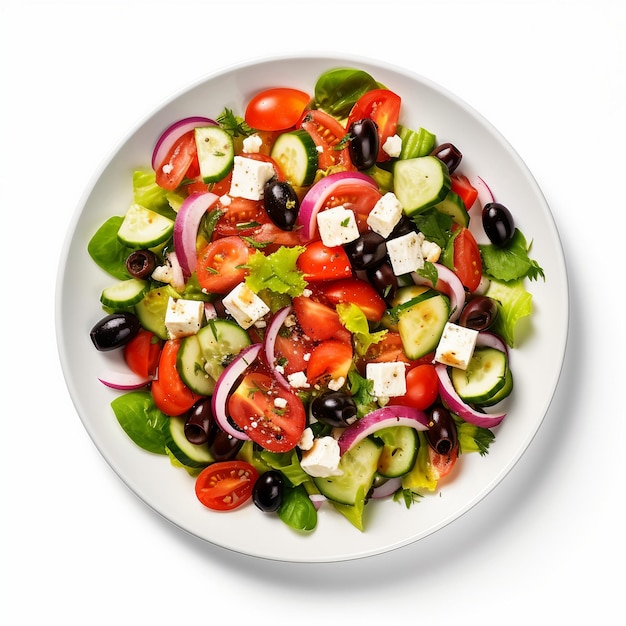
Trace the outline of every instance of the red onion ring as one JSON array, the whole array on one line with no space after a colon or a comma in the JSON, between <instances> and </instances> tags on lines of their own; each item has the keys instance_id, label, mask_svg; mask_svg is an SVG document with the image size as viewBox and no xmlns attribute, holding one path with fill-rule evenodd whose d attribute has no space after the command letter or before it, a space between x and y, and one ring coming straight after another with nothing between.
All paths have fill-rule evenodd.
<instances>
[{"instance_id":1,"label":"red onion ring","mask_svg":"<svg viewBox=\"0 0 626 626\"><path fill-rule=\"evenodd\" d=\"M390 496L396 492L402 485L402 481L400 477L395 477L387 480L382 484L372 490L370 497L373 499L379 499L386 498Z\"/></svg>"},{"instance_id":2,"label":"red onion ring","mask_svg":"<svg viewBox=\"0 0 626 626\"><path fill-rule=\"evenodd\" d=\"M487 331L480 331L476 340L476 347L487 347L495 349L505 353L508 357L509 353L508 347L503 339L494 333Z\"/></svg>"},{"instance_id":3,"label":"red onion ring","mask_svg":"<svg viewBox=\"0 0 626 626\"><path fill-rule=\"evenodd\" d=\"M209 118L195 116L182 119L169 126L161 135L157 141L153 151L151 164L153 169L156 171L158 167L165 159L174 145L183 135L197 127L212 125L217 125L215 121Z\"/></svg>"},{"instance_id":4,"label":"red onion ring","mask_svg":"<svg viewBox=\"0 0 626 626\"><path fill-rule=\"evenodd\" d=\"M143 377L130 372L112 371L111 369L97 379L108 387L118 390L127 391L136 390L145 387L153 380L153 376Z\"/></svg>"},{"instance_id":5,"label":"red onion ring","mask_svg":"<svg viewBox=\"0 0 626 626\"><path fill-rule=\"evenodd\" d=\"M172 269L172 280L170 283L175 290L179 292L183 291L185 287L185 279L183 270L179 261L178 256L174 250L171 250L167 255L167 260Z\"/></svg>"},{"instance_id":6,"label":"red onion ring","mask_svg":"<svg viewBox=\"0 0 626 626\"><path fill-rule=\"evenodd\" d=\"M267 362L280 385L290 390L292 389L288 381L276 367L275 346L276 339L284 322L292 310L292 306L286 306L274 315L267 329L264 341L264 349Z\"/></svg>"},{"instance_id":7,"label":"red onion ring","mask_svg":"<svg viewBox=\"0 0 626 626\"><path fill-rule=\"evenodd\" d=\"M438 279L435 285L427 278L414 271L411 275L413 280L416 285L422 285L431 287L438 291L442 292L450 298L450 311L449 322L455 322L460 315L465 302L466 295L465 290L461 282L454 272L444 265L439 263L434 263L438 273Z\"/></svg>"},{"instance_id":8,"label":"red onion ring","mask_svg":"<svg viewBox=\"0 0 626 626\"><path fill-rule=\"evenodd\" d=\"M478 193L478 199L479 205L481 210L487 203L494 202L495 198L493 193L490 188L487 184L481 177L477 176L473 182L473 186L477 189Z\"/></svg>"}]
</instances>

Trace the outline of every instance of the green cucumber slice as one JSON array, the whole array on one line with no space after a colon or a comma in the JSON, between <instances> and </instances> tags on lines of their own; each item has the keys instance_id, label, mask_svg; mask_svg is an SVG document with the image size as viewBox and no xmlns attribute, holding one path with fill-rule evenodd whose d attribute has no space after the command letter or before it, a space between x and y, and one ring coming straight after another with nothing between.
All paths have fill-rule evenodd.
<instances>
[{"instance_id":1,"label":"green cucumber slice","mask_svg":"<svg viewBox=\"0 0 626 626\"><path fill-rule=\"evenodd\" d=\"M394 193L402 205L406 215L410 216L437 204L445 199L451 187L451 182L447 167L442 161L433 156L424 156L415 158L396 161L394 168Z\"/></svg>"},{"instance_id":2,"label":"green cucumber slice","mask_svg":"<svg viewBox=\"0 0 626 626\"><path fill-rule=\"evenodd\" d=\"M492 406L500 402L510 395L513 389L513 378L512 373L510 367L507 367L505 377L505 381L503 386L489 398L480 402L481 407L487 407Z\"/></svg>"},{"instance_id":3,"label":"green cucumber slice","mask_svg":"<svg viewBox=\"0 0 626 626\"><path fill-rule=\"evenodd\" d=\"M402 476L411 470L416 460L419 446L419 441L417 432L414 428L407 426L392 426L378 430L374 436L383 442L383 449L378 464L378 473L382 476L389 478Z\"/></svg>"},{"instance_id":4,"label":"green cucumber slice","mask_svg":"<svg viewBox=\"0 0 626 626\"><path fill-rule=\"evenodd\" d=\"M186 437L184 431L185 419L180 417L170 417L168 428L166 432L166 447L176 459L184 466L188 468L203 468L215 461L210 453L207 444L200 445L189 442Z\"/></svg>"},{"instance_id":5,"label":"green cucumber slice","mask_svg":"<svg viewBox=\"0 0 626 626\"><path fill-rule=\"evenodd\" d=\"M200 175L205 183L209 183L218 181L225 177L232 167L234 160L234 145L232 137L224 130L218 126L209 126L194 128L194 133L200 171Z\"/></svg>"},{"instance_id":6,"label":"green cucumber slice","mask_svg":"<svg viewBox=\"0 0 626 626\"><path fill-rule=\"evenodd\" d=\"M215 381L207 372L204 367L206 362L197 335L191 335L182 340L177 356L177 370L184 383L194 392L203 396L208 396L212 395L215 387Z\"/></svg>"},{"instance_id":7,"label":"green cucumber slice","mask_svg":"<svg viewBox=\"0 0 626 626\"><path fill-rule=\"evenodd\" d=\"M174 221L139 204L133 202L127 211L118 231L117 236L120 242L129 247L139 249L152 248L167 241L173 235Z\"/></svg>"},{"instance_id":8,"label":"green cucumber slice","mask_svg":"<svg viewBox=\"0 0 626 626\"><path fill-rule=\"evenodd\" d=\"M140 322L142 327L152 332L158 337L163 340L167 340L169 337L165 323L165 319L168 303L170 297L177 299L181 297L180 294L169 285L164 286L152 289L146 292L142 299L135 306L135 312Z\"/></svg>"},{"instance_id":9,"label":"green cucumber slice","mask_svg":"<svg viewBox=\"0 0 626 626\"><path fill-rule=\"evenodd\" d=\"M216 382L223 371L236 355L244 348L251 344L251 340L247 332L233 321L221 319L210 320L195 336L198 341L203 361L203 369Z\"/></svg>"},{"instance_id":10,"label":"green cucumber slice","mask_svg":"<svg viewBox=\"0 0 626 626\"><path fill-rule=\"evenodd\" d=\"M278 164L290 184L295 187L302 187L310 185L314 180L318 165L318 153L315 143L310 135L303 129L281 134L276 140L271 150L271 156Z\"/></svg>"},{"instance_id":11,"label":"green cucumber slice","mask_svg":"<svg viewBox=\"0 0 626 626\"><path fill-rule=\"evenodd\" d=\"M451 376L452 383L459 396L466 402L476 404L487 402L503 388L506 382L506 372L508 368L508 360L506 355L503 351L493 348L475 348L466 370L452 367Z\"/></svg>"},{"instance_id":12,"label":"green cucumber slice","mask_svg":"<svg viewBox=\"0 0 626 626\"><path fill-rule=\"evenodd\" d=\"M460 196L456 193L450 190L444 200L436 204L435 207L440 212L450 216L456 223L464 227L468 227L470 218L467 210Z\"/></svg>"},{"instance_id":13,"label":"green cucumber slice","mask_svg":"<svg viewBox=\"0 0 626 626\"><path fill-rule=\"evenodd\" d=\"M100 301L106 307L113 309L121 309L130 307L135 305L143 298L148 286L148 282L140 279L133 278L122 281L104 289L101 294Z\"/></svg>"},{"instance_id":14,"label":"green cucumber slice","mask_svg":"<svg viewBox=\"0 0 626 626\"><path fill-rule=\"evenodd\" d=\"M421 127L417 131L398 124L397 133L402 140L402 147L398 159L407 159L420 157L429 155L436 146L436 136L429 131Z\"/></svg>"}]
</instances>

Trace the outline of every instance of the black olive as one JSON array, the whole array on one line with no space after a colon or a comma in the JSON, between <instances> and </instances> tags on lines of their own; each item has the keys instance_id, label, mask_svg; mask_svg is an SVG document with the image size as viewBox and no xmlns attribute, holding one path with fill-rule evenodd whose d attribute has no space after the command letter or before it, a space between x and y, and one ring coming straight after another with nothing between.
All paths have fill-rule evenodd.
<instances>
[{"instance_id":1,"label":"black olive","mask_svg":"<svg viewBox=\"0 0 626 626\"><path fill-rule=\"evenodd\" d=\"M127 257L125 264L127 270L132 277L140 279L144 279L150 276L157 266L157 257L151 250L136 250Z\"/></svg>"},{"instance_id":2,"label":"black olive","mask_svg":"<svg viewBox=\"0 0 626 626\"><path fill-rule=\"evenodd\" d=\"M331 391L323 394L315 398L311 405L311 414L317 420L332 427L345 427L354 422L357 417L357 408L354 400L351 396L339 391Z\"/></svg>"},{"instance_id":3,"label":"black olive","mask_svg":"<svg viewBox=\"0 0 626 626\"><path fill-rule=\"evenodd\" d=\"M387 253L385 238L373 231L366 231L355 240L343 245L343 247L350 261L352 267L356 270L364 270L377 267L385 260Z\"/></svg>"},{"instance_id":4,"label":"black olive","mask_svg":"<svg viewBox=\"0 0 626 626\"><path fill-rule=\"evenodd\" d=\"M369 118L365 118L354 122L349 127L348 132L350 137L349 148L349 152L353 165L359 170L365 170L375 165L379 151L380 141L378 134L378 128L375 122Z\"/></svg>"},{"instance_id":5,"label":"black olive","mask_svg":"<svg viewBox=\"0 0 626 626\"><path fill-rule=\"evenodd\" d=\"M433 406L429 412L428 429L426 433L427 438L430 445L436 452L443 455L451 453L457 446L458 441L456 424L449 411L442 406Z\"/></svg>"},{"instance_id":6,"label":"black olive","mask_svg":"<svg viewBox=\"0 0 626 626\"><path fill-rule=\"evenodd\" d=\"M504 205L494 202L485 204L482 211L482 221L485 232L490 240L495 246L502 247L506 246L511 240L514 234L515 226L513 218L509 210Z\"/></svg>"},{"instance_id":7,"label":"black olive","mask_svg":"<svg viewBox=\"0 0 626 626\"><path fill-rule=\"evenodd\" d=\"M462 154L457 147L450 143L445 143L436 147L431 154L431 155L436 157L446 165L450 174L460 165L462 158Z\"/></svg>"},{"instance_id":8,"label":"black olive","mask_svg":"<svg viewBox=\"0 0 626 626\"><path fill-rule=\"evenodd\" d=\"M237 454L243 445L244 441L234 437L224 431L220 428L216 428L212 433L209 439L209 451L212 457L217 461L226 461L234 459Z\"/></svg>"},{"instance_id":9,"label":"black olive","mask_svg":"<svg viewBox=\"0 0 626 626\"><path fill-rule=\"evenodd\" d=\"M496 301L486 296L473 296L466 303L459 317L459 325L479 331L485 330L492 326L498 314L498 306Z\"/></svg>"},{"instance_id":10,"label":"black olive","mask_svg":"<svg viewBox=\"0 0 626 626\"><path fill-rule=\"evenodd\" d=\"M201 398L190 410L187 414L184 428L184 432L187 440L194 444L199 445L207 443L212 433L217 427L213 414L210 398Z\"/></svg>"},{"instance_id":11,"label":"black olive","mask_svg":"<svg viewBox=\"0 0 626 626\"><path fill-rule=\"evenodd\" d=\"M417 227L415 223L411 219L404 215L403 215L400 220L396 225L390 235L389 235L388 239L393 239L404 235L413 232L417 232Z\"/></svg>"},{"instance_id":12,"label":"black olive","mask_svg":"<svg viewBox=\"0 0 626 626\"><path fill-rule=\"evenodd\" d=\"M275 470L269 470L259 476L253 488L252 497L254 503L261 511L268 512L274 512L278 510L282 504L284 492L284 480L281 473Z\"/></svg>"},{"instance_id":13,"label":"black olive","mask_svg":"<svg viewBox=\"0 0 626 626\"><path fill-rule=\"evenodd\" d=\"M385 261L377 267L367 271L367 276L369 281L383 299L389 304L394 300L398 289L398 280L389 261Z\"/></svg>"},{"instance_id":14,"label":"black olive","mask_svg":"<svg viewBox=\"0 0 626 626\"><path fill-rule=\"evenodd\" d=\"M130 341L138 332L140 328L140 324L138 319L134 314L126 312L119 312L107 316L102 319L91 329L90 334L91 340L98 351L110 351L121 347Z\"/></svg>"},{"instance_id":15,"label":"black olive","mask_svg":"<svg viewBox=\"0 0 626 626\"><path fill-rule=\"evenodd\" d=\"M274 179L267 182L264 187L264 206L268 216L274 224L283 230L290 231L294 228L299 213L300 205L300 201L293 187L287 182Z\"/></svg>"}]
</instances>

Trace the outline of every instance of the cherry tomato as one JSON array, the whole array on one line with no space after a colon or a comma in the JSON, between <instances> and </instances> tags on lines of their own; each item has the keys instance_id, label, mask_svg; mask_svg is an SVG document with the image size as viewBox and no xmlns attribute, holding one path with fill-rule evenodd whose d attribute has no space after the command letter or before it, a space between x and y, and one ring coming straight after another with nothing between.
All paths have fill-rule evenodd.
<instances>
[{"instance_id":1,"label":"cherry tomato","mask_svg":"<svg viewBox=\"0 0 626 626\"><path fill-rule=\"evenodd\" d=\"M249 249L241 238L234 236L229 236L210 242L198 255L198 261L196 271L197 277L201 287L212 293L225 294L245 279L245 270L244 265L248 262Z\"/></svg>"},{"instance_id":2,"label":"cherry tomato","mask_svg":"<svg viewBox=\"0 0 626 626\"><path fill-rule=\"evenodd\" d=\"M377 124L380 144L377 162L386 161L391 157L382 149L385 141L396 133L401 104L401 97L389 89L374 89L362 95L352 109L348 118L347 129L354 122L366 118L372 119Z\"/></svg>"},{"instance_id":3,"label":"cherry tomato","mask_svg":"<svg viewBox=\"0 0 626 626\"><path fill-rule=\"evenodd\" d=\"M386 303L371 284L360 279L356 278L346 278L332 281L331 281L320 286L320 290L326 299L333 304L348 303L354 303L361 309L366 317L369 321L378 322L381 320L386 310Z\"/></svg>"},{"instance_id":4,"label":"cherry tomato","mask_svg":"<svg viewBox=\"0 0 626 626\"><path fill-rule=\"evenodd\" d=\"M465 288L472 292L479 286L482 275L482 260L477 242L470 230L461 226L460 232L455 235L453 242L453 270Z\"/></svg>"},{"instance_id":5,"label":"cherry tomato","mask_svg":"<svg viewBox=\"0 0 626 626\"><path fill-rule=\"evenodd\" d=\"M153 376L156 372L159 361L162 345L161 340L153 333L144 329L140 329L136 335L124 346L124 358L130 370L139 376L144 377Z\"/></svg>"},{"instance_id":6,"label":"cherry tomato","mask_svg":"<svg viewBox=\"0 0 626 626\"><path fill-rule=\"evenodd\" d=\"M167 340L164 345L160 356L158 368L158 378L152 382L151 391L156 407L165 414L171 416L179 416L189 410L200 397L189 389L181 379L176 367L177 356L180 345L180 340Z\"/></svg>"},{"instance_id":7,"label":"cherry tomato","mask_svg":"<svg viewBox=\"0 0 626 626\"><path fill-rule=\"evenodd\" d=\"M304 274L304 278L309 282L315 282L349 277L353 274L350 262L346 253L342 246L336 246L330 247L323 244L322 241L316 241L309 244L304 251L299 257L297 262L297 266Z\"/></svg>"},{"instance_id":8,"label":"cherry tomato","mask_svg":"<svg viewBox=\"0 0 626 626\"><path fill-rule=\"evenodd\" d=\"M229 398L228 405L228 413L237 426L246 432L250 439L271 452L285 452L294 448L300 440L306 424L306 415L304 407L299 397L282 386L271 376L261 371L251 371L245 375L242 381ZM281 408L281 398L286 405Z\"/></svg>"},{"instance_id":9,"label":"cherry tomato","mask_svg":"<svg viewBox=\"0 0 626 626\"><path fill-rule=\"evenodd\" d=\"M332 380L336 380L340 378L346 378L352 364L353 352L351 344L346 342L333 339L329 339L317 345L311 353L306 372L308 380L310 384L315 384L324 378L328 378Z\"/></svg>"},{"instance_id":10,"label":"cherry tomato","mask_svg":"<svg viewBox=\"0 0 626 626\"><path fill-rule=\"evenodd\" d=\"M155 171L156 175L155 179L157 184L164 189L172 191L176 189L181 183L192 165L197 162L197 153L194 132L190 131L181 136L179 140L174 144L162 163L158 164Z\"/></svg>"},{"instance_id":11,"label":"cherry tomato","mask_svg":"<svg viewBox=\"0 0 626 626\"><path fill-rule=\"evenodd\" d=\"M472 208L478 196L478 190L472 185L467 177L462 175L453 175L450 177L451 181L451 190L460 196L465 206L468 211Z\"/></svg>"},{"instance_id":12,"label":"cherry tomato","mask_svg":"<svg viewBox=\"0 0 626 626\"><path fill-rule=\"evenodd\" d=\"M308 356L312 348L312 342L303 335L303 331L298 331L294 325L289 334L285 335L279 332L275 342L275 354L277 362L283 365L284 371L287 375L296 372L306 370Z\"/></svg>"},{"instance_id":13,"label":"cherry tomato","mask_svg":"<svg viewBox=\"0 0 626 626\"><path fill-rule=\"evenodd\" d=\"M260 225L270 222L264 208L262 201L257 201L239 197L231 197L229 203L225 205L220 200L219 207L224 213L217 221L214 232L215 237L244 236L251 236ZM214 194L216 190L212 190Z\"/></svg>"},{"instance_id":14,"label":"cherry tomato","mask_svg":"<svg viewBox=\"0 0 626 626\"><path fill-rule=\"evenodd\" d=\"M265 131L285 130L296 125L310 101L310 96L302 91L290 88L279 87L265 90L255 95L248 103L244 117L247 124L252 128Z\"/></svg>"},{"instance_id":15,"label":"cherry tomato","mask_svg":"<svg viewBox=\"0 0 626 626\"><path fill-rule=\"evenodd\" d=\"M254 466L244 461L237 460L212 463L196 477L195 490L198 500L205 506L211 509L225 511L234 509L242 505L251 498L254 485L258 477L258 473Z\"/></svg>"},{"instance_id":16,"label":"cherry tomato","mask_svg":"<svg viewBox=\"0 0 626 626\"><path fill-rule=\"evenodd\" d=\"M430 407L438 399L439 389L438 377L435 368L432 364L422 364L408 370L406 374L406 381L407 391L405 395L393 398L393 403L411 407L423 411Z\"/></svg>"},{"instance_id":17,"label":"cherry tomato","mask_svg":"<svg viewBox=\"0 0 626 626\"><path fill-rule=\"evenodd\" d=\"M428 446L428 450L431 464L434 470L434 473L437 480L442 479L449 475L456 464L458 457L458 444L450 453L444 454L437 453L431 446Z\"/></svg>"},{"instance_id":18,"label":"cherry tomato","mask_svg":"<svg viewBox=\"0 0 626 626\"><path fill-rule=\"evenodd\" d=\"M344 328L340 321L339 316L335 309L309 297L303 296L299 296L293 299L294 312L300 326L305 334L314 341L322 341L333 337Z\"/></svg>"},{"instance_id":19,"label":"cherry tomato","mask_svg":"<svg viewBox=\"0 0 626 626\"><path fill-rule=\"evenodd\" d=\"M324 199L320 209L321 211L338 206L344 206L354 212L358 228L360 233L368 231L369 227L367 223L367 218L371 211L382 195L376 187L364 182L356 182L352 181L339 185Z\"/></svg>"},{"instance_id":20,"label":"cherry tomato","mask_svg":"<svg viewBox=\"0 0 626 626\"><path fill-rule=\"evenodd\" d=\"M300 123L301 127L309 133L318 148L318 166L322 171L335 166L340 166L345 170L356 170L350 159L349 149L347 144L342 148L338 146L344 139L346 135L346 130L335 118L321 110L311 110L306 112Z\"/></svg>"}]
</instances>

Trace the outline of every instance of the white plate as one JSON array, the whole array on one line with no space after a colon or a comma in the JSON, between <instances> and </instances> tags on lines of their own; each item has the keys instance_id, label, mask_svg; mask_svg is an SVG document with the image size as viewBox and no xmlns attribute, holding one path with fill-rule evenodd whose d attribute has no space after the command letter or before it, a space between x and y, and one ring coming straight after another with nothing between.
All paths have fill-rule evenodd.
<instances>
[{"instance_id":1,"label":"white plate","mask_svg":"<svg viewBox=\"0 0 626 626\"><path fill-rule=\"evenodd\" d=\"M95 178L73 218L62 255L57 284L56 323L60 358L71 397L89 435L114 471L146 504L180 528L207 541L241 553L277 560L304 562L342 561L377 554L415 542L452 522L483 499L508 474L530 444L546 414L558 381L565 352L568 320L568 292L566 270L560 241L550 210L533 177L511 146L486 120L452 94L408 70L361 58L319 57L274 58L229 68L196 84L168 101L129 134ZM480 175L491 187L497 199L511 209L521 230L532 243L532 255L545 270L546 280L529 282L534 308L532 318L520 324L520 346L511 355L516 388L508 407L509 415L495 431L496 437L488 455L469 454L461 457L456 477L409 509L394 502L373 503L367 506L366 530L362 533L329 507L320 509L317 529L309 535L296 534L274 516L264 515L252 505L228 514L210 512L196 501L192 477L171 466L167 457L149 454L136 447L120 428L109 406L116 393L97 381L106 357L94 349L88 332L103 315L98 301L102 289L112 280L93 263L87 253L87 242L103 221L111 215L123 213L131 198L131 175L135 168L148 167L155 139L173 120L193 115L217 116L226 106L241 114L246 102L258 90L271 86L293 86L311 92L318 76L325 70L339 66L361 67L403 98L402 121L409 127L424 127L436 133L438 142L451 141L464 152L463 172L469 176Z\"/></svg>"}]
</instances>

